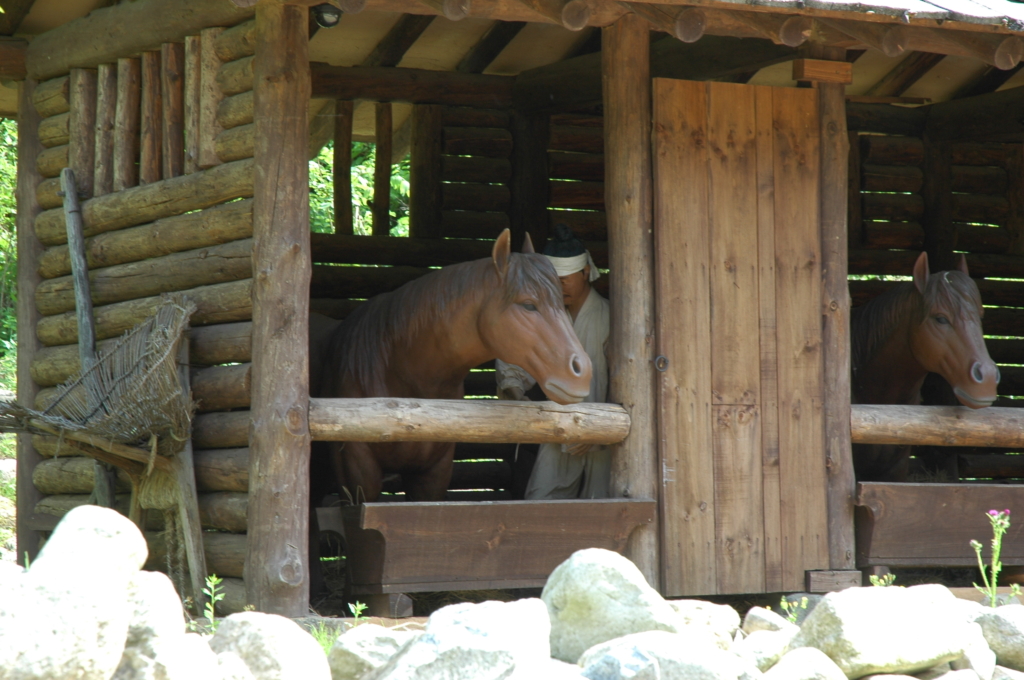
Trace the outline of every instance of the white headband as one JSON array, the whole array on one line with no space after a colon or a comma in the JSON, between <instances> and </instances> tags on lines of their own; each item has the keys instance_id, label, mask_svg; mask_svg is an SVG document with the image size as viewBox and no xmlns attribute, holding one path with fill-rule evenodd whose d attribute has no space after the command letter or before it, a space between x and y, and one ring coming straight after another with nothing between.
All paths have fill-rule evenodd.
<instances>
[{"instance_id":1,"label":"white headband","mask_svg":"<svg viewBox=\"0 0 1024 680\"><path fill-rule=\"evenodd\" d=\"M570 275L583 270L585 267L590 266L589 281L592 282L600 277L600 273L591 256L589 250L574 257L558 257L545 255L552 263L559 277Z\"/></svg>"}]
</instances>

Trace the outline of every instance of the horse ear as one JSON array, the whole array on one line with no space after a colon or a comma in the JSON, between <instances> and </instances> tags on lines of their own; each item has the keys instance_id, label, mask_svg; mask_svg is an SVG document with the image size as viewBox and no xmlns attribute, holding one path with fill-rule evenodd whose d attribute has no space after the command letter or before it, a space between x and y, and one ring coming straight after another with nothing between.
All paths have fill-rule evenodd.
<instances>
[{"instance_id":1,"label":"horse ear","mask_svg":"<svg viewBox=\"0 0 1024 680\"><path fill-rule=\"evenodd\" d=\"M967 266L966 256L963 254L961 254L957 264L957 269L969 277L968 264Z\"/></svg>"},{"instance_id":2,"label":"horse ear","mask_svg":"<svg viewBox=\"0 0 1024 680\"><path fill-rule=\"evenodd\" d=\"M528 231L525 235L523 246L521 252L525 254L535 254L535 249L533 245L532 240Z\"/></svg>"},{"instance_id":3,"label":"horse ear","mask_svg":"<svg viewBox=\"0 0 1024 680\"><path fill-rule=\"evenodd\" d=\"M913 270L913 278L915 285L919 291L923 294L925 290L929 276L929 269L927 253L922 251L915 264Z\"/></svg>"},{"instance_id":4,"label":"horse ear","mask_svg":"<svg viewBox=\"0 0 1024 680\"><path fill-rule=\"evenodd\" d=\"M508 270L510 254L510 230L506 227L496 240L492 250L492 259L498 275L500 279L504 279Z\"/></svg>"}]
</instances>

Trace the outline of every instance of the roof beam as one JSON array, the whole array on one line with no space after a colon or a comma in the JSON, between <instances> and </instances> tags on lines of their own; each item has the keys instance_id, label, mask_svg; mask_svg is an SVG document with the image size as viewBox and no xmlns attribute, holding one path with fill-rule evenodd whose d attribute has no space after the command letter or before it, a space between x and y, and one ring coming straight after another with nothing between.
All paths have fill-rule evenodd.
<instances>
[{"instance_id":1,"label":"roof beam","mask_svg":"<svg viewBox=\"0 0 1024 680\"><path fill-rule=\"evenodd\" d=\"M1023 62L1010 69L1002 70L995 67L989 67L984 74L977 79L969 83L953 95L952 99L958 99L992 93L996 91L1012 78L1024 66Z\"/></svg>"},{"instance_id":2,"label":"roof beam","mask_svg":"<svg viewBox=\"0 0 1024 680\"><path fill-rule=\"evenodd\" d=\"M1009 90L936 104L928 107L928 116L925 129L930 139L936 140L983 141L1024 139L1024 118L1019 114L1024 108L1024 88L1014 88Z\"/></svg>"},{"instance_id":3,"label":"roof beam","mask_svg":"<svg viewBox=\"0 0 1024 680\"><path fill-rule=\"evenodd\" d=\"M924 52L914 52L900 62L880 80L868 90L865 94L869 96L896 97L903 95L908 89L941 61L946 55Z\"/></svg>"},{"instance_id":4,"label":"roof beam","mask_svg":"<svg viewBox=\"0 0 1024 680\"><path fill-rule=\"evenodd\" d=\"M418 69L382 67L339 67L321 63L311 63L312 97L317 98L381 101L392 101L499 109L511 107L514 78L505 76L466 74Z\"/></svg>"},{"instance_id":5,"label":"roof beam","mask_svg":"<svg viewBox=\"0 0 1024 680\"><path fill-rule=\"evenodd\" d=\"M24 40L16 39L0 39L0 78L15 80L24 80L26 76L26 52L27 44Z\"/></svg>"},{"instance_id":6,"label":"roof beam","mask_svg":"<svg viewBox=\"0 0 1024 680\"><path fill-rule=\"evenodd\" d=\"M526 24L525 22L512 22L496 21L494 24L472 49L465 55L456 68L458 73L482 73L510 43Z\"/></svg>"},{"instance_id":7,"label":"roof beam","mask_svg":"<svg viewBox=\"0 0 1024 680\"><path fill-rule=\"evenodd\" d=\"M422 15L404 14L395 24L364 61L360 65L370 67L393 67L398 65L406 53L433 21L436 16L428 15Z\"/></svg>"},{"instance_id":8,"label":"roof beam","mask_svg":"<svg viewBox=\"0 0 1024 680\"><path fill-rule=\"evenodd\" d=\"M4 14L0 14L0 35L9 36L14 35L29 12L35 0L4 0L2 4Z\"/></svg>"},{"instance_id":9,"label":"roof beam","mask_svg":"<svg viewBox=\"0 0 1024 680\"><path fill-rule=\"evenodd\" d=\"M565 28L572 31L578 31L587 26L592 17L591 9L585 0L519 0L520 3L553 23L560 24Z\"/></svg>"}]
</instances>

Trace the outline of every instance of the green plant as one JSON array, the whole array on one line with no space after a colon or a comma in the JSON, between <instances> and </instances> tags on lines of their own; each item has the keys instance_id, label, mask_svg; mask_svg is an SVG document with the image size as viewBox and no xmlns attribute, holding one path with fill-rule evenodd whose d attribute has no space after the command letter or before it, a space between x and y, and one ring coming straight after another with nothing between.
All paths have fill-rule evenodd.
<instances>
[{"instance_id":1,"label":"green plant","mask_svg":"<svg viewBox=\"0 0 1024 680\"><path fill-rule=\"evenodd\" d=\"M210 574L206 579L206 586L202 591L208 598L204 608L204 613L209 622L210 630L215 633L218 625L215 616L215 609L216 603L224 599L225 594L219 589L224 580L214 574Z\"/></svg>"},{"instance_id":2,"label":"green plant","mask_svg":"<svg viewBox=\"0 0 1024 680\"><path fill-rule=\"evenodd\" d=\"M887 587L893 585L896 578L896 575L890 572L881 576L873 575L873 574L869 576L869 580L872 586L879 587Z\"/></svg>"},{"instance_id":3,"label":"green plant","mask_svg":"<svg viewBox=\"0 0 1024 680\"><path fill-rule=\"evenodd\" d=\"M788 621L795 624L801 610L806 610L808 605L808 597L803 597L797 602L789 602L784 595L780 600L780 607L784 613Z\"/></svg>"},{"instance_id":4,"label":"green plant","mask_svg":"<svg viewBox=\"0 0 1024 680\"><path fill-rule=\"evenodd\" d=\"M985 596L988 603L993 608L998 605L997 592L998 576L1002 567L1000 557L1002 540L1011 523L1010 518L1011 510L1007 509L1001 511L993 509L986 513L992 527L993 535L991 542L991 549L990 564L987 574L982 555L982 544L975 540L970 541L970 545L975 551L981 574L983 585L974 584L975 588ZM1013 584L1011 588L1013 597L1019 595L1021 591L1017 584Z\"/></svg>"},{"instance_id":5,"label":"green plant","mask_svg":"<svg viewBox=\"0 0 1024 680\"><path fill-rule=\"evenodd\" d=\"M357 601L358 602L348 604L349 609L352 613L355 620L357 624L362 617L363 612L367 609L368 605Z\"/></svg>"},{"instance_id":6,"label":"green plant","mask_svg":"<svg viewBox=\"0 0 1024 680\"><path fill-rule=\"evenodd\" d=\"M329 626L321 619L310 631L310 633L325 652L325 655L329 653L337 637L335 630Z\"/></svg>"}]
</instances>

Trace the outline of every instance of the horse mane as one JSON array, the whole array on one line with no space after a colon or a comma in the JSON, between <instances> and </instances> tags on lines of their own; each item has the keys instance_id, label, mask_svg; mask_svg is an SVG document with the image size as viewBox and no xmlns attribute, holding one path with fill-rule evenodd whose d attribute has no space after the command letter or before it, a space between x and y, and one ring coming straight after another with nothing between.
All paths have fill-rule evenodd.
<instances>
[{"instance_id":1,"label":"horse mane","mask_svg":"<svg viewBox=\"0 0 1024 680\"><path fill-rule=\"evenodd\" d=\"M951 315L958 316L973 312L983 317L983 308L977 286L969 276L957 270L934 273L929 278L923 294L919 292L913 281L903 282L875 298L866 304L851 311L851 362L854 371L868 363L879 349L887 342L895 330L910 323L920 324L928 312L938 303L950 310Z\"/></svg>"},{"instance_id":2,"label":"horse mane","mask_svg":"<svg viewBox=\"0 0 1024 680\"><path fill-rule=\"evenodd\" d=\"M339 381L347 374L353 376L365 394L382 394L391 350L395 347L411 342L425 329L437 324L446 323L455 308L495 287L497 274L491 257L448 266L407 283L393 291L375 296L357 308L340 326L331 343L334 370ZM540 304L561 305L562 297L554 267L546 257L533 254L511 253L502 293L503 305L508 306L521 291L532 297Z\"/></svg>"}]
</instances>

